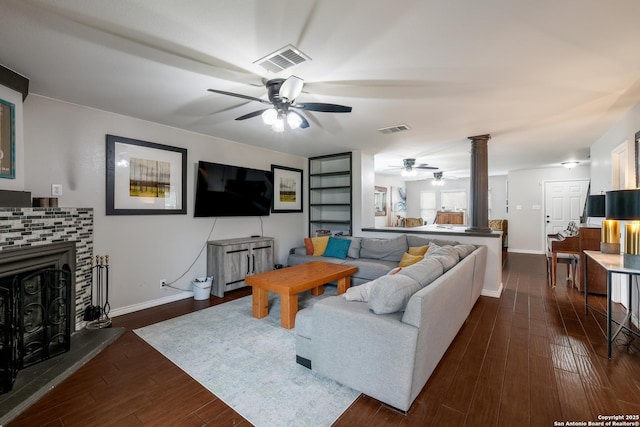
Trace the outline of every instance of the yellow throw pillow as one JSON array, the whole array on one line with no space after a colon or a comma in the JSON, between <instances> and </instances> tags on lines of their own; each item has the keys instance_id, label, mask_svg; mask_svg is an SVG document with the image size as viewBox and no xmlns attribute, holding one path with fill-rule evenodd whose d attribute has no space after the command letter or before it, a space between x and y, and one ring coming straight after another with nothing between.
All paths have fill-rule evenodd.
<instances>
[{"instance_id":1,"label":"yellow throw pillow","mask_svg":"<svg viewBox=\"0 0 640 427\"><path fill-rule=\"evenodd\" d=\"M424 254L428 251L429 247L429 245L423 245L425 246L413 247L409 247L408 252L411 255L417 255L424 256Z\"/></svg>"},{"instance_id":2,"label":"yellow throw pillow","mask_svg":"<svg viewBox=\"0 0 640 427\"><path fill-rule=\"evenodd\" d=\"M329 239L330 236L323 236L319 237L313 237L311 238L313 245L313 256L322 256L324 253L326 249Z\"/></svg>"},{"instance_id":3,"label":"yellow throw pillow","mask_svg":"<svg viewBox=\"0 0 640 427\"><path fill-rule=\"evenodd\" d=\"M400 262L399 263L399 267L407 267L420 261L424 258L422 255L413 255L409 253L404 253Z\"/></svg>"}]
</instances>

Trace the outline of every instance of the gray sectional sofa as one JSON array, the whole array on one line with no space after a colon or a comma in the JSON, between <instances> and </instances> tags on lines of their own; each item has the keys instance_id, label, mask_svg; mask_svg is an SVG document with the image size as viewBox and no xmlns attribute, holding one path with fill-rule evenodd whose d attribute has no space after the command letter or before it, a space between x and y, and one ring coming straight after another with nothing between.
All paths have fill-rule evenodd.
<instances>
[{"instance_id":1,"label":"gray sectional sofa","mask_svg":"<svg viewBox=\"0 0 640 427\"><path fill-rule=\"evenodd\" d=\"M408 410L469 315L482 290L486 265L487 248L483 246L463 245L447 245L440 247L431 241L431 246L424 259L408 267L397 268L361 285L350 288L345 295L326 297L312 306L299 311L296 318L296 350L298 362L323 375L381 401L401 411ZM413 244L425 242L413 240Z\"/></svg>"},{"instance_id":2,"label":"gray sectional sofa","mask_svg":"<svg viewBox=\"0 0 640 427\"><path fill-rule=\"evenodd\" d=\"M432 239L414 235L402 235L389 239L344 236L339 238L351 240L346 259L306 255L306 250L304 246L290 249L288 259L288 267L312 261L322 261L350 265L358 268L358 272L351 277L351 286L363 284L386 274L393 268L397 267L404 253L408 251L409 247L418 247L434 243L440 246L454 245L459 242L444 240Z\"/></svg>"}]
</instances>

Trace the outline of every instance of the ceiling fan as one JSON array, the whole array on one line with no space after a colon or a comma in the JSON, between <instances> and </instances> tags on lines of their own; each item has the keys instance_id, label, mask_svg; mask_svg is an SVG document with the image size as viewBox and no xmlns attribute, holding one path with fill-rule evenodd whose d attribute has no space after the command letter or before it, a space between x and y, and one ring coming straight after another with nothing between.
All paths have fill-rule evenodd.
<instances>
[{"instance_id":1,"label":"ceiling fan","mask_svg":"<svg viewBox=\"0 0 640 427\"><path fill-rule=\"evenodd\" d=\"M272 129L277 132L283 131L285 120L291 129L309 127L309 123L305 117L295 110L302 110L320 112L343 113L348 113L352 111L352 107L334 104L320 103L296 103L295 101L302 91L304 84L304 80L296 76L292 75L286 79L280 78L268 80L265 84L268 96L268 100L251 96L214 89L208 89L208 91L258 102L271 105L267 108L262 109L243 115L234 120L243 120L255 117L261 115L265 123L272 126Z\"/></svg>"},{"instance_id":2,"label":"ceiling fan","mask_svg":"<svg viewBox=\"0 0 640 427\"><path fill-rule=\"evenodd\" d=\"M417 176L417 170L438 170L438 167L430 166L427 164L416 164L416 158L408 158L403 160L403 166L397 166L393 168L399 168L403 170L401 172L402 176Z\"/></svg>"}]
</instances>

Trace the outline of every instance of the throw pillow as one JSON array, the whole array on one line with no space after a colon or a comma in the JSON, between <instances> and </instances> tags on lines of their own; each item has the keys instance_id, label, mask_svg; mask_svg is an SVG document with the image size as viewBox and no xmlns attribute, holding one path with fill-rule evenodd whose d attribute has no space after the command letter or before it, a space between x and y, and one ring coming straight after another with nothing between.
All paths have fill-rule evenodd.
<instances>
[{"instance_id":1,"label":"throw pillow","mask_svg":"<svg viewBox=\"0 0 640 427\"><path fill-rule=\"evenodd\" d=\"M348 288L346 292L342 294L347 301L369 302L370 294L374 281L370 281L360 285Z\"/></svg>"},{"instance_id":2,"label":"throw pillow","mask_svg":"<svg viewBox=\"0 0 640 427\"><path fill-rule=\"evenodd\" d=\"M423 246L413 247L409 247L408 252L409 254L413 255L417 255L424 256L428 249L429 249L429 245L425 245Z\"/></svg>"},{"instance_id":3,"label":"throw pillow","mask_svg":"<svg viewBox=\"0 0 640 427\"><path fill-rule=\"evenodd\" d=\"M408 276L397 274L383 276L375 280L369 296L369 309L376 314L387 314L404 311L411 296L421 288L420 284Z\"/></svg>"},{"instance_id":4,"label":"throw pillow","mask_svg":"<svg viewBox=\"0 0 640 427\"><path fill-rule=\"evenodd\" d=\"M402 269L402 267L396 267L392 269L386 274L389 275L393 275L399 273Z\"/></svg>"},{"instance_id":5,"label":"throw pillow","mask_svg":"<svg viewBox=\"0 0 640 427\"><path fill-rule=\"evenodd\" d=\"M423 255L413 255L409 253L405 253L399 263L399 267L407 267L420 261L423 259Z\"/></svg>"},{"instance_id":6,"label":"throw pillow","mask_svg":"<svg viewBox=\"0 0 640 427\"><path fill-rule=\"evenodd\" d=\"M403 269L399 274L408 276L414 279L423 287L433 282L434 280L443 275L444 271L442 263L436 259L431 257L428 257L415 264Z\"/></svg>"},{"instance_id":7,"label":"throw pillow","mask_svg":"<svg viewBox=\"0 0 640 427\"><path fill-rule=\"evenodd\" d=\"M313 243L311 239L312 238L304 238L304 242L306 251L306 255L313 255L314 250Z\"/></svg>"},{"instance_id":8,"label":"throw pillow","mask_svg":"<svg viewBox=\"0 0 640 427\"><path fill-rule=\"evenodd\" d=\"M348 250L347 257L355 259L359 258L361 244L361 240L363 240L359 237L347 236L336 236L337 238L349 240L351 243Z\"/></svg>"},{"instance_id":9,"label":"throw pillow","mask_svg":"<svg viewBox=\"0 0 640 427\"><path fill-rule=\"evenodd\" d=\"M318 237L313 237L311 238L313 245L314 250L313 255L314 256L322 256L324 253L330 236L322 236Z\"/></svg>"},{"instance_id":10,"label":"throw pillow","mask_svg":"<svg viewBox=\"0 0 640 427\"><path fill-rule=\"evenodd\" d=\"M333 237L329 237L327 245L325 250L323 254L324 257L332 257L342 259L346 259L348 251L351 241L344 239L340 239Z\"/></svg>"}]
</instances>

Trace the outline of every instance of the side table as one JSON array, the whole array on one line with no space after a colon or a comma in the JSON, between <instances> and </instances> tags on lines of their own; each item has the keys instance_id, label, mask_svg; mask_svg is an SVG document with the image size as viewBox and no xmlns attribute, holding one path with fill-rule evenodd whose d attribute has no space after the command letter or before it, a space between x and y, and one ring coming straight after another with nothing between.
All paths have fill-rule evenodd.
<instances>
[{"instance_id":1,"label":"side table","mask_svg":"<svg viewBox=\"0 0 640 427\"><path fill-rule=\"evenodd\" d=\"M594 251L584 250L585 257L590 258L607 271L607 278L607 312L605 313L588 304L588 276L588 262L584 262L584 277L585 313L587 315L589 308L607 317L607 353L608 359L611 359L611 353L612 343L615 338L623 329L639 337L640 336L637 332L630 329L627 325L631 317L632 311L632 278L635 276L640 276L640 270L631 269L623 267L623 256L619 254L604 254L599 251ZM627 314L622 323L612 319L612 277L613 273L628 275L628 301ZM612 334L612 321L619 325L618 331Z\"/></svg>"}]
</instances>

